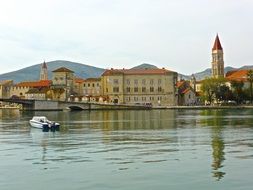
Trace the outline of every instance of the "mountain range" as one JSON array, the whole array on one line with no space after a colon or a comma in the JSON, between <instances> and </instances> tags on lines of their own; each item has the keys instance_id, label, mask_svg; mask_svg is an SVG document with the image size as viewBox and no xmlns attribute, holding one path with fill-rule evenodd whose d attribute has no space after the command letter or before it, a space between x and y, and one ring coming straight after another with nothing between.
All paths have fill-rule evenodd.
<instances>
[{"instance_id":1,"label":"mountain range","mask_svg":"<svg viewBox=\"0 0 253 190\"><path fill-rule=\"evenodd\" d=\"M62 60L57 60L55 61L47 62L48 74L49 79L53 78L52 77L52 71L56 69L61 67L65 67L75 72L75 76L78 77L83 78L87 78L100 77L101 75L105 70L106 69L102 68L91 66L85 64L73 62ZM0 80L12 80L16 83L23 81L34 81L39 80L41 65L42 64L37 64L32 66L28 67L15 71L3 74L0 75ZM194 74L196 79L198 80L202 80L206 77L211 76L211 69L209 68L205 70ZM142 64L132 68L133 69L141 69L158 68L154 65L153 65L145 63L143 64ZM244 67L237 68L229 67L225 67L225 73L232 70L253 69L253 66L242 66ZM191 75L184 75L179 73L179 78L189 80L191 77Z\"/></svg>"}]
</instances>

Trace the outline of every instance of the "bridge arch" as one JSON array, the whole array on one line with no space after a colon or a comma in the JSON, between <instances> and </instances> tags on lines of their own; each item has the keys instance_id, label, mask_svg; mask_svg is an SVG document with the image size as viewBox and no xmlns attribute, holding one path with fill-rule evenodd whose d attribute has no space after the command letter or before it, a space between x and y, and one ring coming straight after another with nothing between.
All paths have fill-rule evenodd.
<instances>
[{"instance_id":1,"label":"bridge arch","mask_svg":"<svg viewBox=\"0 0 253 190\"><path fill-rule=\"evenodd\" d=\"M85 110L81 107L76 105L72 105L67 107L68 108L71 110Z\"/></svg>"}]
</instances>

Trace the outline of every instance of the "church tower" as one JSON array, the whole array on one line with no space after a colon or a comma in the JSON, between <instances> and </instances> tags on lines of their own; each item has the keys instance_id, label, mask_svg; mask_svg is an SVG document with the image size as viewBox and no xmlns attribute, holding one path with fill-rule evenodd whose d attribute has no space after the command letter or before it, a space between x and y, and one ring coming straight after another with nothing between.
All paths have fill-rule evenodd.
<instances>
[{"instance_id":1,"label":"church tower","mask_svg":"<svg viewBox=\"0 0 253 190\"><path fill-rule=\"evenodd\" d=\"M40 80L48 80L48 75L47 66L45 62L45 60L42 64L40 74Z\"/></svg>"},{"instance_id":2,"label":"church tower","mask_svg":"<svg viewBox=\"0 0 253 190\"><path fill-rule=\"evenodd\" d=\"M223 55L223 51L219 38L218 34L217 34L212 50L212 77L216 78L220 77L224 77L224 64Z\"/></svg>"}]
</instances>

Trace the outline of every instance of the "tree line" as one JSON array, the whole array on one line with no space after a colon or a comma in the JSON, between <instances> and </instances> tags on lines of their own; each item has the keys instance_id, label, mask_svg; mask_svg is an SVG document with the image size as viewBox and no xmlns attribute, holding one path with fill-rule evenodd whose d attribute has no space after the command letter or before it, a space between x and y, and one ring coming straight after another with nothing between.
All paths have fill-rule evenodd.
<instances>
[{"instance_id":1,"label":"tree line","mask_svg":"<svg viewBox=\"0 0 253 190\"><path fill-rule=\"evenodd\" d=\"M220 103L225 103L230 101L234 101L238 104L243 104L247 102L248 100L251 104L253 99L253 94L252 90L253 86L253 70L249 70L247 74L247 76L245 80L249 82L249 87L246 87L244 82L240 80L233 80L228 83L228 81L224 78L207 78L202 81L201 90L202 92L201 96L203 100L209 104Z\"/></svg>"}]
</instances>

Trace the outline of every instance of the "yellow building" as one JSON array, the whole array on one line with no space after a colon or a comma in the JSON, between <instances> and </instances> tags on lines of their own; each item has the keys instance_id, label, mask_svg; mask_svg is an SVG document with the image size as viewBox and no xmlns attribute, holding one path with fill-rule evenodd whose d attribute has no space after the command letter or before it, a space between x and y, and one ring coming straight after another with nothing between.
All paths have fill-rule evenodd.
<instances>
[{"instance_id":1,"label":"yellow building","mask_svg":"<svg viewBox=\"0 0 253 190\"><path fill-rule=\"evenodd\" d=\"M51 91L52 89L52 99L60 100L64 101L66 100L74 94L74 72L64 67L62 67L53 71L52 82Z\"/></svg>"},{"instance_id":2,"label":"yellow building","mask_svg":"<svg viewBox=\"0 0 253 190\"><path fill-rule=\"evenodd\" d=\"M10 88L10 97L16 97L24 99L37 99L37 98L41 99L45 99L47 98L47 94L46 94L49 89L51 82L50 80L43 80L41 81L35 81L21 82L17 84L16 84ZM39 94L43 94L38 97L38 89L41 93ZM42 91L43 89L43 93ZM36 94L35 92L36 90ZM46 89L48 90L45 90Z\"/></svg>"},{"instance_id":3,"label":"yellow building","mask_svg":"<svg viewBox=\"0 0 253 190\"><path fill-rule=\"evenodd\" d=\"M10 98L10 90L13 85L13 81L11 80L3 80L5 81L0 81L0 98Z\"/></svg>"},{"instance_id":4,"label":"yellow building","mask_svg":"<svg viewBox=\"0 0 253 190\"><path fill-rule=\"evenodd\" d=\"M101 85L102 87L102 94L108 97L108 103L133 104L144 104L156 106L168 106L177 105L177 94L176 87L177 77L177 73L175 72L164 69L112 69L110 70L106 70L102 75Z\"/></svg>"}]
</instances>

